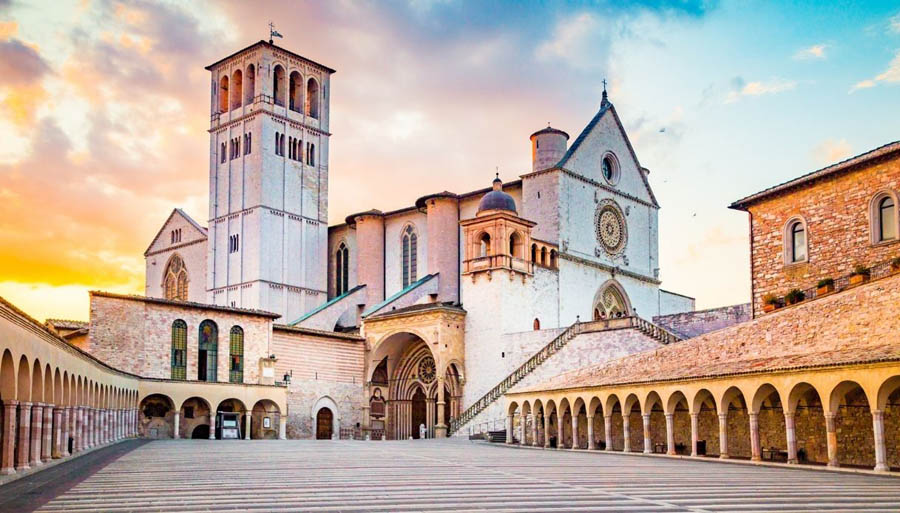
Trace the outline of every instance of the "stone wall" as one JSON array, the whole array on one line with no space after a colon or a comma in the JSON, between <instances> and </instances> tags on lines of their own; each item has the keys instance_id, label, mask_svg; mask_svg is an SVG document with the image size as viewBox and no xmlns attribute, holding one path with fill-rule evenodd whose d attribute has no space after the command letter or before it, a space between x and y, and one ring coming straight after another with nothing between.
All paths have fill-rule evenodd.
<instances>
[{"instance_id":1,"label":"stone wall","mask_svg":"<svg viewBox=\"0 0 900 513\"><path fill-rule=\"evenodd\" d=\"M183 320L187 325L187 380L196 380L198 375L199 325L205 320L212 320L218 327L217 382L229 382L229 334L233 326L242 327L244 334L244 383L259 383L259 360L270 355L271 318L253 313L206 308L200 305L158 302L135 296L123 296L92 293L90 300L90 326L88 352L112 367L144 377L171 379L172 324L175 320Z\"/></svg>"},{"instance_id":2,"label":"stone wall","mask_svg":"<svg viewBox=\"0 0 900 513\"><path fill-rule=\"evenodd\" d=\"M685 338L690 338L737 324L751 319L751 311L749 302L744 304L735 305L698 311L679 313L652 317L654 323Z\"/></svg>"},{"instance_id":3,"label":"stone wall","mask_svg":"<svg viewBox=\"0 0 900 513\"><path fill-rule=\"evenodd\" d=\"M888 260L900 255L899 239L888 243L872 244L870 236L870 200L879 192L885 190L896 191L900 185L900 157L895 155L850 171L841 173L794 190L765 199L748 207L751 217L751 254L753 299L755 316L762 313L762 297L770 292L780 297L793 288L804 289L814 287L819 279L830 277L835 278L851 273L856 264L870 265ZM785 225L794 216L802 216L807 225L808 243L808 263L786 265L783 256Z\"/></svg>"},{"instance_id":4,"label":"stone wall","mask_svg":"<svg viewBox=\"0 0 900 513\"><path fill-rule=\"evenodd\" d=\"M272 350L277 359L275 369L276 379L280 379L285 374L293 374L288 392L287 438L313 438L315 434L315 407L320 401L331 402L338 408L333 412L342 428L353 428L363 421L362 414L365 400L363 382L365 350L363 339L349 335L329 335L277 326L273 330Z\"/></svg>"}]
</instances>

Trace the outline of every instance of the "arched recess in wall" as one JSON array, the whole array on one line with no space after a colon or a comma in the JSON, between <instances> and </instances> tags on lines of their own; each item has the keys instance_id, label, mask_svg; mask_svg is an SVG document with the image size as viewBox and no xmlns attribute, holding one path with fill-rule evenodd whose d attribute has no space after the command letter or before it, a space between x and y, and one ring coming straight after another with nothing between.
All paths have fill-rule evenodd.
<instances>
[{"instance_id":1,"label":"arched recess in wall","mask_svg":"<svg viewBox=\"0 0 900 513\"><path fill-rule=\"evenodd\" d=\"M630 316L633 311L630 301L626 292L619 282L611 278L600 287L594 297L592 305L592 320L598 320Z\"/></svg>"},{"instance_id":2,"label":"arched recess in wall","mask_svg":"<svg viewBox=\"0 0 900 513\"><path fill-rule=\"evenodd\" d=\"M331 412L332 418L332 435L340 435L340 411L335 401L330 397L326 395L321 397L315 402L311 411L311 418L313 425L314 435L317 427L316 424L319 417L320 410L327 408Z\"/></svg>"}]
</instances>

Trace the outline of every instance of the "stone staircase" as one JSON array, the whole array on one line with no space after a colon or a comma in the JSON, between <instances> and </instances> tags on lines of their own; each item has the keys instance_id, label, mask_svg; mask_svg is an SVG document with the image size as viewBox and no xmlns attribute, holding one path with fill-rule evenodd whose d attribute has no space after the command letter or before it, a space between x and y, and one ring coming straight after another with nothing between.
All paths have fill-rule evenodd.
<instances>
[{"instance_id":1,"label":"stone staircase","mask_svg":"<svg viewBox=\"0 0 900 513\"><path fill-rule=\"evenodd\" d=\"M668 344L680 341L680 337L673 333L646 320L636 316L585 322L577 322L567 328L509 375L476 401L456 418L451 419L448 436L452 436L484 410L566 345L579 334L589 332L619 329L635 329L663 344Z\"/></svg>"}]
</instances>

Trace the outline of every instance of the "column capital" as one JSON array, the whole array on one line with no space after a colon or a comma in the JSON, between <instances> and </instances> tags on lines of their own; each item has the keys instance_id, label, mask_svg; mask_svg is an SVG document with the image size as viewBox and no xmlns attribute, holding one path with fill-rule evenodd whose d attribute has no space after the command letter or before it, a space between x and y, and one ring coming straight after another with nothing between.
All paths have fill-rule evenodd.
<instances>
[{"instance_id":1,"label":"column capital","mask_svg":"<svg viewBox=\"0 0 900 513\"><path fill-rule=\"evenodd\" d=\"M674 419L674 413L666 413L664 414L666 419Z\"/></svg>"}]
</instances>

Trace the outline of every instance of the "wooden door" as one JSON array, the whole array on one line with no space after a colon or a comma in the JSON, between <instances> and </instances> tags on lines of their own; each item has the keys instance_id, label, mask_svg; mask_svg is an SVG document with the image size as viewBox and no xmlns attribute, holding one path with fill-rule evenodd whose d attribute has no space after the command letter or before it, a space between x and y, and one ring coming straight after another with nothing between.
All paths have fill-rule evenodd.
<instances>
[{"instance_id":1,"label":"wooden door","mask_svg":"<svg viewBox=\"0 0 900 513\"><path fill-rule=\"evenodd\" d=\"M332 438L333 430L333 412L328 408L322 408L318 411L317 416L316 439L323 440Z\"/></svg>"}]
</instances>

